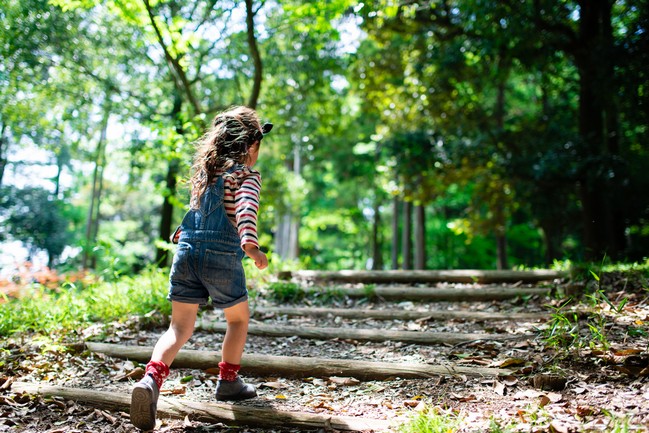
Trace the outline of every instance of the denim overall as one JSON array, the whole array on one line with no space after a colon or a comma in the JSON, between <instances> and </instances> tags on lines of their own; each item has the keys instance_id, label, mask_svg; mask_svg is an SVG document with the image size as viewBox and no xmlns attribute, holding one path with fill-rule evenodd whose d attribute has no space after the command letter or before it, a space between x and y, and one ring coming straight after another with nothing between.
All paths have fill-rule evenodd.
<instances>
[{"instance_id":1,"label":"denim overall","mask_svg":"<svg viewBox=\"0 0 649 433\"><path fill-rule=\"evenodd\" d=\"M203 195L199 209L188 211L184 217L181 226L181 232L171 268L168 300L205 305L211 297L214 308L228 308L248 299L245 276L242 264L244 253L241 247L238 232L229 219L224 206L224 179L220 177L209 186Z\"/></svg>"}]
</instances>

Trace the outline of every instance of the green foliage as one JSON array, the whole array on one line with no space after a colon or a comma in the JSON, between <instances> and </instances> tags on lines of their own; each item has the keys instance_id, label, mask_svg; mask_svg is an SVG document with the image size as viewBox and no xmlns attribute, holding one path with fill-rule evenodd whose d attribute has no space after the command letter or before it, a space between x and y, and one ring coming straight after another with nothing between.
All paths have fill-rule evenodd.
<instances>
[{"instance_id":1,"label":"green foliage","mask_svg":"<svg viewBox=\"0 0 649 433\"><path fill-rule=\"evenodd\" d=\"M266 286L266 292L272 300L282 303L285 302L295 302L305 298L305 293L299 284L288 282L283 282L273 282Z\"/></svg>"},{"instance_id":2,"label":"green foliage","mask_svg":"<svg viewBox=\"0 0 649 433\"><path fill-rule=\"evenodd\" d=\"M75 232L73 223L80 223L75 219L70 205L64 201L57 198L44 189L36 187L26 187L22 189L6 187L0 189L1 197L0 202L0 219L4 228L0 232L0 240L9 238L21 241L30 246L32 253L41 250L47 251L50 266L55 263L67 245L71 245Z\"/></svg>"},{"instance_id":3,"label":"green foliage","mask_svg":"<svg viewBox=\"0 0 649 433\"><path fill-rule=\"evenodd\" d=\"M123 322L130 317L150 315L154 310L164 316L169 315L171 306L166 299L168 288L168 273L151 267L139 275L132 277L123 277L116 281L110 282L99 280L85 284L70 282L54 289L37 284L28 287L19 299L8 300L0 310L0 335L5 336L26 332L49 335L53 338L77 338L84 328L96 323Z\"/></svg>"}]
</instances>

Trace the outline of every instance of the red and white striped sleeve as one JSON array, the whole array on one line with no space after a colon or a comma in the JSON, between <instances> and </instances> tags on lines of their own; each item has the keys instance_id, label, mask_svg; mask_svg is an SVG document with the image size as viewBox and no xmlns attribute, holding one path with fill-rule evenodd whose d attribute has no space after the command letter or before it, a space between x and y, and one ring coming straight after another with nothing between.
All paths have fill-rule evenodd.
<instances>
[{"instance_id":1,"label":"red and white striped sleeve","mask_svg":"<svg viewBox=\"0 0 649 433\"><path fill-rule=\"evenodd\" d=\"M259 207L261 187L261 177L260 173L254 170L249 170L241 181L240 186L235 194L235 213L236 225L241 241L241 246L248 244L254 245L259 249L259 244L257 232L257 220Z\"/></svg>"}]
</instances>

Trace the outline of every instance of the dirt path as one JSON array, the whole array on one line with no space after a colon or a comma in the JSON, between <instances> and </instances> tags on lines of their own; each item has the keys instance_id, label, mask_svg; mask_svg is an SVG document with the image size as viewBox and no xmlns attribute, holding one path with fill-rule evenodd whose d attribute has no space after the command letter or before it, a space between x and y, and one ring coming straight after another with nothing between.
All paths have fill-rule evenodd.
<instances>
[{"instance_id":1,"label":"dirt path","mask_svg":"<svg viewBox=\"0 0 649 433\"><path fill-rule=\"evenodd\" d=\"M308 294L293 294L294 301L272 301L271 293L261 293L251 301L253 325L260 329L299 329L309 331L300 336L249 335L245 353L250 355L333 359L351 363L374 362L397 370L404 363L445 367L450 373L406 378L388 374L374 381L354 372L345 376L316 374L297 362L281 367L281 373L242 371L246 379L258 387L259 398L234 405L234 411L315 415L316 425L295 424L273 425L259 414L257 422L247 419L244 427L234 428L234 420L201 417L194 413L182 419L161 415L157 430L172 432L250 431L256 432L348 429L342 424L331 423L333 418L378 421L376 430L385 428L385 421L398 425L426 408L434 408L441 417L462 419L459 431L542 431L565 432L588 431L645 431L649 421L649 372L648 339L641 322L649 320L649 309L642 292L630 296L622 314L613 316L603 310L598 313L608 321L602 326L611 350L581 347L578 353L549 349L540 338L540 329L544 329L559 305L565 285L560 279L534 283L508 282L503 289L536 289L526 295L490 301L481 296L472 301L420 300L386 299L369 292L375 286L364 286L355 272L353 284L338 280L334 284L313 279L296 281ZM140 362L88 351L76 352L41 346L36 341L10 341L4 349L2 376L19 382L44 383L61 387L91 389L128 397ZM0 432L133 432L125 407L91 404L73 397L39 397L11 392L10 379L2 386ZM172 375L162 388L163 399L172 404L214 403L213 393L217 369L172 366ZM152 346L164 329L145 329L135 320L122 325L113 325L108 334L99 326L90 340L134 346ZM220 312L207 309L195 334L185 349L203 351L219 351L222 334L208 325L224 322ZM479 289L486 286L479 284L437 282L420 284L411 281L412 292ZM447 334L468 336L441 344L433 338L424 343L400 341L398 337L409 333L430 336ZM385 339L333 338L314 331L321 328L354 331L344 335L385 335ZM386 311L399 311L403 319L385 319ZM341 293L345 291L365 291L365 298ZM579 332L587 339L590 331L585 321ZM548 374L561 376L559 381L542 381ZM480 369L490 372L500 368L501 374L483 374ZM357 318L349 311L359 311Z\"/></svg>"}]
</instances>

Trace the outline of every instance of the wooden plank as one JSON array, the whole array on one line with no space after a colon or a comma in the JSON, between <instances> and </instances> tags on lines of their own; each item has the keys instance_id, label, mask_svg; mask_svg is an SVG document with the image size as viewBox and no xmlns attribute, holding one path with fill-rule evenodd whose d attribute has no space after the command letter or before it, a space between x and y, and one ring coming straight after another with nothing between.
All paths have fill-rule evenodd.
<instances>
[{"instance_id":1,"label":"wooden plank","mask_svg":"<svg viewBox=\"0 0 649 433\"><path fill-rule=\"evenodd\" d=\"M474 311L440 310L430 310L426 311L414 310L380 309L354 309L307 307L256 307L252 309L254 316L276 315L281 316L298 316L337 317L353 319L399 320L406 321L429 320L450 320L483 322L484 321L536 321L547 319L549 315L545 312L531 313L518 313Z\"/></svg>"},{"instance_id":2,"label":"wooden plank","mask_svg":"<svg viewBox=\"0 0 649 433\"><path fill-rule=\"evenodd\" d=\"M405 343L426 345L441 344L452 345L474 341L496 341L529 338L534 335L512 335L477 333L410 331L404 331L381 329L340 328L322 327L310 327L256 324L250 324L247 332L251 335L257 335L269 337L291 337L296 336L301 338L327 340L335 339L379 342L390 341L396 341ZM196 328L204 330L225 333L228 324L220 321L216 322L206 319L202 319L197 322Z\"/></svg>"},{"instance_id":3,"label":"wooden plank","mask_svg":"<svg viewBox=\"0 0 649 433\"><path fill-rule=\"evenodd\" d=\"M331 429L350 431L385 430L394 425L397 420L385 420L325 415L302 412L286 412L273 409L221 403L199 402L182 399L174 399L160 396L157 408L158 416L180 419L187 417L193 420L214 423L220 422L237 425ZM128 412L130 405L130 394L104 391L93 389L72 388L38 383L15 382L10 386L13 392L41 395L47 397L59 397L102 409L110 409Z\"/></svg>"},{"instance_id":4,"label":"wooden plank","mask_svg":"<svg viewBox=\"0 0 649 433\"><path fill-rule=\"evenodd\" d=\"M264 376L268 375L288 377L327 377L334 376L353 377L365 380L382 380L392 378L425 378L443 375L494 376L512 375L513 371L509 369L472 366L434 365L423 363L380 362L357 360L265 355L244 353L242 361L243 372L247 375ZM110 356L145 363L149 361L153 348L149 346L120 345L106 343L86 342L85 347L92 352L101 353ZM209 351L182 349L173 362L173 368L188 368L203 369L214 368L222 357L219 351Z\"/></svg>"},{"instance_id":5,"label":"wooden plank","mask_svg":"<svg viewBox=\"0 0 649 433\"><path fill-rule=\"evenodd\" d=\"M336 282L363 283L436 283L440 282L461 283L514 283L518 282L533 283L569 277L569 273L564 271L542 270L517 271L481 270L400 270L366 271L347 270L337 271L315 271L304 270L281 272L277 275L283 279L323 280Z\"/></svg>"}]
</instances>

